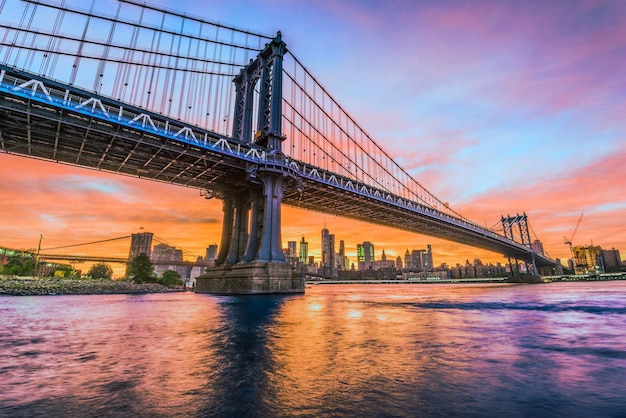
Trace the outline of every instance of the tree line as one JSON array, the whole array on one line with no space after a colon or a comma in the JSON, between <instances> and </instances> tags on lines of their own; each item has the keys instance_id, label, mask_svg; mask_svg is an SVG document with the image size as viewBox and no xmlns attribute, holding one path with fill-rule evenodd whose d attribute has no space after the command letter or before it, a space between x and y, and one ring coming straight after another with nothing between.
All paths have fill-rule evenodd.
<instances>
[{"instance_id":1,"label":"tree line","mask_svg":"<svg viewBox=\"0 0 626 418\"><path fill-rule=\"evenodd\" d=\"M145 253L141 253L128 263L126 274L126 279L136 283L158 283L170 287L184 284L180 274L173 270L166 270L160 278L156 275L153 264ZM4 265L0 264L0 274L6 275L23 276L30 276L37 275L35 261L33 257L22 254L15 254L8 257ZM113 270L110 265L103 263L98 263L93 265L85 275L86 278L101 280L111 280L113 276ZM68 266L60 266L54 271L62 272L62 276L71 275L73 269Z\"/></svg>"}]
</instances>

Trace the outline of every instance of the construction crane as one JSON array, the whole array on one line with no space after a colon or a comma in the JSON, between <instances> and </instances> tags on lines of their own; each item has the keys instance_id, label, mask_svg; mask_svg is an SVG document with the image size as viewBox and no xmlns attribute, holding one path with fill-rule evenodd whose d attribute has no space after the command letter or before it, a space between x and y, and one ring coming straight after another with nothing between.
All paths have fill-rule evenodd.
<instances>
[{"instance_id":1,"label":"construction crane","mask_svg":"<svg viewBox=\"0 0 626 418\"><path fill-rule=\"evenodd\" d=\"M568 240L568 238L564 236L564 243L568 245L570 250L572 260L576 261L575 260L573 248L573 244L572 243L577 231L583 217L584 213L582 213L578 219L570 238Z\"/></svg>"}]
</instances>

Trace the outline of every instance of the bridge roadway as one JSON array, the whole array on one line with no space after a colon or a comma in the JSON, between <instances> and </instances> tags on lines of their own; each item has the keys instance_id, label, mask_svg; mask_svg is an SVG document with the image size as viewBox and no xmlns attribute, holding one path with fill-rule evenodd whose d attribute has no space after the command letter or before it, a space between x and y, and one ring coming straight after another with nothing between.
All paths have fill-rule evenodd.
<instances>
[{"instance_id":1,"label":"bridge roadway","mask_svg":"<svg viewBox=\"0 0 626 418\"><path fill-rule=\"evenodd\" d=\"M0 64L0 148L2 152L194 188L208 191L207 197L215 196L224 186L244 188L254 180L256 169L268 168L290 174L282 203L287 205L340 216L445 239L499 253L506 257L529 261L534 257L537 266L554 266L553 260L503 236L478 225L368 184L291 159L287 156L267 154L264 148L234 140L226 136L175 120L117 100Z\"/></svg>"}]
</instances>

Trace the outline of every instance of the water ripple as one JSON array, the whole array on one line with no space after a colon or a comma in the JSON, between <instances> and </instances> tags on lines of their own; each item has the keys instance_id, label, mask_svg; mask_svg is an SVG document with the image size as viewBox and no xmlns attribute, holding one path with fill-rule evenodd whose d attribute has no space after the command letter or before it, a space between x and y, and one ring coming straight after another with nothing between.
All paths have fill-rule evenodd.
<instances>
[{"instance_id":1,"label":"water ripple","mask_svg":"<svg viewBox=\"0 0 626 418\"><path fill-rule=\"evenodd\" d=\"M237 297L185 294L144 295L62 296L21 299L0 297L0 304L12 314L0 323L0 417L52 416L149 417L297 417L346 416L371 417L459 416L480 417L505 416L512 418L532 416L623 416L626 409L626 337L623 328L626 305L626 283L596 283L592 289L576 283L562 286L468 287L458 286L315 286L303 296Z\"/></svg>"},{"instance_id":2,"label":"water ripple","mask_svg":"<svg viewBox=\"0 0 626 418\"><path fill-rule=\"evenodd\" d=\"M543 312L580 312L601 315L611 314L626 315L626 307L614 307L608 306L553 304L504 303L494 302L471 302L467 303L442 301L444 302L406 302L402 305L424 309L441 310L472 310L479 311L502 310L536 311Z\"/></svg>"}]
</instances>

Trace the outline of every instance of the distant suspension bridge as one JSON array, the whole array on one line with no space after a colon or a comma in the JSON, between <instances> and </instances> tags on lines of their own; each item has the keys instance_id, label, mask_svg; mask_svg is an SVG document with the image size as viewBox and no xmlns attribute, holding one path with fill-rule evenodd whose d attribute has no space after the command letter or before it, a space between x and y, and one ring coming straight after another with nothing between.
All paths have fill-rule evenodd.
<instances>
[{"instance_id":1,"label":"distant suspension bridge","mask_svg":"<svg viewBox=\"0 0 626 418\"><path fill-rule=\"evenodd\" d=\"M32 257L40 263L59 261L66 261L72 263L116 263L125 264L129 263L132 259L130 248L131 246L132 235L125 236L83 243L58 246L46 248L34 249L16 249L0 246L0 255L8 256L17 255ZM201 266L208 266L212 264L203 259L198 255L174 245L165 239L153 236L153 240L158 244L163 244L167 246L179 249L188 260L179 260L165 259L156 257L151 260L154 265L188 266L192 265ZM63 251L59 252L58 250L64 250L91 247L91 252L99 252L103 253L107 251L119 253L119 250L110 251L102 248L102 244L122 241L129 240L128 251L126 256L119 255L97 255L81 254L71 251L68 253ZM100 245L100 249L93 250L94 246Z\"/></svg>"}]
</instances>

